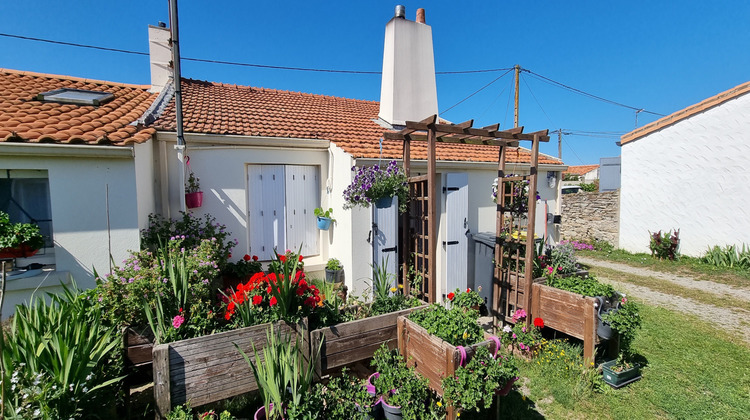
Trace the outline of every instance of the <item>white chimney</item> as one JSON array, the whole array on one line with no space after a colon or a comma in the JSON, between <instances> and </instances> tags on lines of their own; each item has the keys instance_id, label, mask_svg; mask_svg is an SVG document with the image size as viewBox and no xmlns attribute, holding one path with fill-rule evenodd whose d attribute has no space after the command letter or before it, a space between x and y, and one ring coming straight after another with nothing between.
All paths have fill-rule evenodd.
<instances>
[{"instance_id":1,"label":"white chimney","mask_svg":"<svg viewBox=\"0 0 750 420\"><path fill-rule=\"evenodd\" d=\"M424 23L424 8L417 11L417 22L404 19L404 6L397 6L395 16L386 24L379 117L392 125L404 125L406 120L417 121L438 113L432 37L431 27Z\"/></svg>"},{"instance_id":2,"label":"white chimney","mask_svg":"<svg viewBox=\"0 0 750 420\"><path fill-rule=\"evenodd\" d=\"M172 76L172 72L170 64L172 60L170 42L170 30L160 24L159 27L148 25L151 81L151 92L161 92L164 87Z\"/></svg>"}]
</instances>

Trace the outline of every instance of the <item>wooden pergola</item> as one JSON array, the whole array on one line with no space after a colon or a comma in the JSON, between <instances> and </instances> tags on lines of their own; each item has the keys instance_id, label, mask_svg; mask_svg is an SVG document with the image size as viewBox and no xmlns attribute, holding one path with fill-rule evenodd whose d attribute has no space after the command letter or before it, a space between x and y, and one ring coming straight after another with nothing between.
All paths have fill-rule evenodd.
<instances>
[{"instance_id":1,"label":"wooden pergola","mask_svg":"<svg viewBox=\"0 0 750 420\"><path fill-rule=\"evenodd\" d=\"M517 147L520 141L532 141L530 173L528 177L530 191L536 191L539 143L549 141L548 130L539 131L531 133L523 133L523 126L505 130L499 130L499 124L478 128L473 127L473 120L457 124L444 124L436 122L438 116L434 115L418 122L407 120L405 128L397 132L384 132L384 139L403 141L403 166L410 183L410 193L414 193L411 208L418 210L418 214L404 215L405 227L410 225L410 217L416 220L419 227L412 235L403 234L401 251L414 255L416 268L423 278L421 294L428 302L436 302L436 280L437 228L435 179L436 175L436 146L438 142L445 143L498 146L498 179L502 180L505 176L505 165L506 151L508 147ZM410 173L411 141L427 142L427 176L412 177ZM535 200L530 198L528 205L529 216L526 243L526 254L522 259L529 262L533 257ZM500 262L503 256L499 239L503 227L503 207L498 199L497 234L495 249L495 261ZM500 290L501 266L496 263L493 285L495 298L492 303L493 314L497 317L499 313L498 300ZM531 290L531 274L532 264L525 264L525 290ZM406 279L408 271L408 258L404 258L402 263L404 287L408 290L409 285ZM531 308L531 293L526 293L524 307Z\"/></svg>"}]
</instances>

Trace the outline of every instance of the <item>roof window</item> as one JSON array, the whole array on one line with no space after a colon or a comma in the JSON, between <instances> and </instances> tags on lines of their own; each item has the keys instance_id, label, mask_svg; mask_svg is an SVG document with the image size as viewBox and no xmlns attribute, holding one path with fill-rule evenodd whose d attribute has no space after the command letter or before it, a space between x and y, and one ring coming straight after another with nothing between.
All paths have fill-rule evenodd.
<instances>
[{"instance_id":1,"label":"roof window","mask_svg":"<svg viewBox=\"0 0 750 420\"><path fill-rule=\"evenodd\" d=\"M114 95L112 93L97 91L84 90L78 89L62 88L38 94L36 99L41 101L83 105L90 105L97 106L114 99Z\"/></svg>"}]
</instances>

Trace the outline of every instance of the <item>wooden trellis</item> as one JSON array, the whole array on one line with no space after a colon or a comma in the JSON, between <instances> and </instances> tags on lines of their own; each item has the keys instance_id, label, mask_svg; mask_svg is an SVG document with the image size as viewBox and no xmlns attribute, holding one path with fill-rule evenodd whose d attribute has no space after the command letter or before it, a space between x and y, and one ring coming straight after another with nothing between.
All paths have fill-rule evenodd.
<instances>
[{"instance_id":1,"label":"wooden trellis","mask_svg":"<svg viewBox=\"0 0 750 420\"><path fill-rule=\"evenodd\" d=\"M408 291L408 262L413 259L416 269L423 277L422 298L429 302L436 302L437 281L436 277L437 231L436 198L435 184L436 180L436 142L499 146L499 158L498 175L501 180L505 175L505 155L507 147L517 147L520 140L532 141L532 166L530 174L530 191L536 191L536 176L538 161L538 149L540 141L550 141L546 130L527 134L523 134L523 127L518 127L508 130L499 130L499 124L481 128L473 128L473 120L457 124L437 124L437 116L433 115L419 122L407 121L405 128L397 132L384 132L384 139L403 141L403 157L404 169L409 180L411 199L410 213L404 216L404 225L408 227L408 232L402 236L402 251L401 256L404 285ZM427 143L427 176L410 177L411 141L423 141ZM535 206L535 201L529 204L529 233L526 252L524 259L530 261L529 252L533 253L533 217ZM500 312L499 303L501 274L496 266L494 283L496 299L492 302L492 312L497 317ZM501 261L500 238L503 227L502 220L498 219L495 252L496 261ZM530 280L526 290L530 290L530 282L531 272L524 278ZM502 218L499 205L497 217ZM531 267L527 263L527 271ZM526 307L530 308L530 302Z\"/></svg>"}]
</instances>

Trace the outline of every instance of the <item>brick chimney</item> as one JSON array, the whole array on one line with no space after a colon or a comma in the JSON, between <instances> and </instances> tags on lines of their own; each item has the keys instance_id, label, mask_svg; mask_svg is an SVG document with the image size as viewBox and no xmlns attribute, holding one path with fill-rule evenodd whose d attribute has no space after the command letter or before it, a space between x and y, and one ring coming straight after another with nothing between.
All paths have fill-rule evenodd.
<instances>
[{"instance_id":1,"label":"brick chimney","mask_svg":"<svg viewBox=\"0 0 750 420\"><path fill-rule=\"evenodd\" d=\"M381 89L379 117L392 125L404 125L406 120L419 121L438 112L432 36L431 26L425 24L424 8L417 11L417 21L406 20L404 16L404 6L397 6L395 16L386 24Z\"/></svg>"},{"instance_id":2,"label":"brick chimney","mask_svg":"<svg viewBox=\"0 0 750 420\"><path fill-rule=\"evenodd\" d=\"M164 87L172 76L171 61L171 49L169 42L171 34L169 29L162 25L158 26L148 25L149 41L150 71L151 75L151 92L161 92Z\"/></svg>"}]
</instances>

